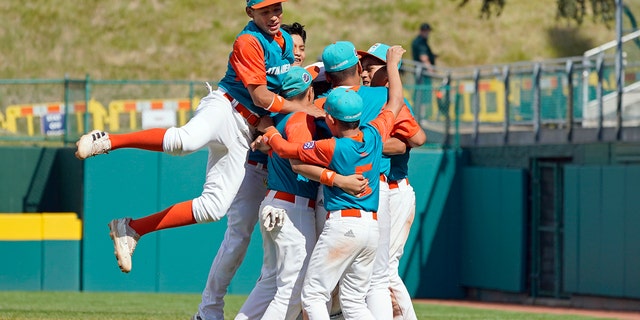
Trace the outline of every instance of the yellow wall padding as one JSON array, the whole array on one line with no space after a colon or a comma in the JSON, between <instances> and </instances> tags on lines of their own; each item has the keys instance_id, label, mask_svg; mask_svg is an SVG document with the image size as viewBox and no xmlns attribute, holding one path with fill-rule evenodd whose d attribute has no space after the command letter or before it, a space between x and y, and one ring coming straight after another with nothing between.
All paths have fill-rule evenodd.
<instances>
[{"instance_id":1,"label":"yellow wall padding","mask_svg":"<svg viewBox=\"0 0 640 320\"><path fill-rule=\"evenodd\" d=\"M0 241L31 241L54 240L82 240L82 222L75 213L5 213L0 215Z\"/></svg>"}]
</instances>

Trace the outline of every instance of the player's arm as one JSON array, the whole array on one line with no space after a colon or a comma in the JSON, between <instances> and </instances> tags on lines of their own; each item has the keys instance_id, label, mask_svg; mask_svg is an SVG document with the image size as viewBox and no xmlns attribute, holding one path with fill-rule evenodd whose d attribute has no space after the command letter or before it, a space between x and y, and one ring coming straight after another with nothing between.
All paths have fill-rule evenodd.
<instances>
[{"instance_id":1,"label":"player's arm","mask_svg":"<svg viewBox=\"0 0 640 320\"><path fill-rule=\"evenodd\" d=\"M238 76L248 90L254 104L271 112L289 113L296 111L303 111L315 117L319 117L324 116L324 111L314 107L312 103L287 101L282 97L268 90L266 72L266 66L264 62L264 50L257 39L253 35L245 34L238 37L234 43L233 50L230 59L230 63Z\"/></svg>"},{"instance_id":2,"label":"player's arm","mask_svg":"<svg viewBox=\"0 0 640 320\"><path fill-rule=\"evenodd\" d=\"M369 123L378 129L384 143L388 139L394 126L395 120L401 109L404 105L404 95L398 67L402 57L402 55L407 51L400 46L392 46L387 51L387 69L389 81L387 102L378 117Z\"/></svg>"},{"instance_id":3,"label":"player's arm","mask_svg":"<svg viewBox=\"0 0 640 320\"><path fill-rule=\"evenodd\" d=\"M350 194L356 196L364 192L369 184L367 180L362 174L356 174L345 176L339 174L329 169L315 165L303 162L300 160L294 159L290 159L290 161L293 171L307 178L331 187L337 187Z\"/></svg>"},{"instance_id":4,"label":"player's arm","mask_svg":"<svg viewBox=\"0 0 640 320\"><path fill-rule=\"evenodd\" d=\"M426 141L427 137L425 132L417 122L414 117L409 108L405 105L397 116L391 136L399 138L403 141L407 143L409 147L418 147L423 145Z\"/></svg>"},{"instance_id":5,"label":"player's arm","mask_svg":"<svg viewBox=\"0 0 640 320\"><path fill-rule=\"evenodd\" d=\"M269 127L263 136L261 143L265 143L270 145L272 149L272 152L276 152L281 158L290 159L298 159L308 163L315 164L324 167L328 167L332 160L335 148L335 139L333 138L314 141L308 141L301 144L299 143L293 143L286 140L282 136L274 127Z\"/></svg>"},{"instance_id":6,"label":"player's arm","mask_svg":"<svg viewBox=\"0 0 640 320\"><path fill-rule=\"evenodd\" d=\"M388 100L384 109L392 111L396 118L404 104L404 94L402 84L398 67L403 54L407 51L400 46L391 46L387 52L387 69L389 84Z\"/></svg>"},{"instance_id":7,"label":"player's arm","mask_svg":"<svg viewBox=\"0 0 640 320\"><path fill-rule=\"evenodd\" d=\"M403 154L406 152L407 145L401 140L397 138L392 137L388 139L387 139L383 145L383 154L388 156L392 155Z\"/></svg>"},{"instance_id":8,"label":"player's arm","mask_svg":"<svg viewBox=\"0 0 640 320\"><path fill-rule=\"evenodd\" d=\"M281 96L270 91L269 91L266 85L248 85L247 88L251 96L254 103L255 104L271 112L286 113L301 111L315 117L324 117L325 113L323 109L319 109L312 104L300 100L296 101L290 101L285 99Z\"/></svg>"}]
</instances>

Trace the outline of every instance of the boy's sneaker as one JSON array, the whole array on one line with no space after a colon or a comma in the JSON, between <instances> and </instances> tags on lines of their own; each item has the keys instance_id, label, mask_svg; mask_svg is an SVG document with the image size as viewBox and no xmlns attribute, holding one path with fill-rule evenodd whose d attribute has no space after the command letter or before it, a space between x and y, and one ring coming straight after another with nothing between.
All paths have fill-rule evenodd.
<instances>
[{"instance_id":1,"label":"boy's sneaker","mask_svg":"<svg viewBox=\"0 0 640 320\"><path fill-rule=\"evenodd\" d=\"M121 271L126 273L131 272L132 264L131 258L140 237L134 229L129 226L130 218L122 218L113 220L108 224L110 231L110 236L114 244L114 253L117 259Z\"/></svg>"},{"instance_id":2,"label":"boy's sneaker","mask_svg":"<svg viewBox=\"0 0 640 320\"><path fill-rule=\"evenodd\" d=\"M109 133L97 130L94 130L84 135L76 142L77 150L75 155L78 159L83 160L92 156L108 153L111 148L111 142L109 138Z\"/></svg>"}]
</instances>

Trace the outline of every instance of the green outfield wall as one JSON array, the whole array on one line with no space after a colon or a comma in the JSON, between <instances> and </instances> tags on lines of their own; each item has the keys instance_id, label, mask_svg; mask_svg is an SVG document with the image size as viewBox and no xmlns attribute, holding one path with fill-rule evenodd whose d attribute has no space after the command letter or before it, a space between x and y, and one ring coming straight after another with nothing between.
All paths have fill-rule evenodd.
<instances>
[{"instance_id":1,"label":"green outfield wall","mask_svg":"<svg viewBox=\"0 0 640 320\"><path fill-rule=\"evenodd\" d=\"M400 273L415 298L466 298L471 290L484 290L525 296L567 299L576 295L640 299L640 254L638 232L640 207L635 199L640 192L640 164L629 150L639 149L630 146L600 144L578 146L449 150L420 148L412 150L409 178L416 192L416 215L400 266ZM117 217L141 217L198 196L203 185L207 153L201 151L182 157L131 149L124 149L84 161L75 160L72 148L51 149L32 147L0 148L0 203L4 206L0 218L0 255L15 258L16 263L0 265L0 290L78 290L89 291L202 292L212 260L222 240L227 220L160 231L143 236L136 249L131 273L125 275L118 270L106 223ZM258 278L262 260L261 237L256 228L245 260L229 288L229 294L248 294Z\"/></svg>"}]
</instances>

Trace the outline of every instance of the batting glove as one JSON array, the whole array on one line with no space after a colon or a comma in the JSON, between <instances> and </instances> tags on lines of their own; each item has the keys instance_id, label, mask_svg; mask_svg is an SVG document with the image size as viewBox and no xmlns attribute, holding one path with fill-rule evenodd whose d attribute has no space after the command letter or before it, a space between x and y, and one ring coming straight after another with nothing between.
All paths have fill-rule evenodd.
<instances>
[{"instance_id":1,"label":"batting glove","mask_svg":"<svg viewBox=\"0 0 640 320\"><path fill-rule=\"evenodd\" d=\"M272 231L274 228L283 226L286 212L286 209L276 208L268 205L263 208L262 212L263 224L267 232L268 231Z\"/></svg>"}]
</instances>

